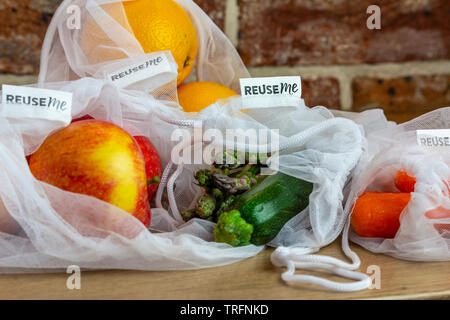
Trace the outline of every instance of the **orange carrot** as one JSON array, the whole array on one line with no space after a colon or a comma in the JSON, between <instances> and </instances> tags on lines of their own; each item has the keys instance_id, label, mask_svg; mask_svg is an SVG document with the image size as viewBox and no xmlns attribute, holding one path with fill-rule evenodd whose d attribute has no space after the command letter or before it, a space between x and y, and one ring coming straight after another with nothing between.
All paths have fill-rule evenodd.
<instances>
[{"instance_id":1,"label":"orange carrot","mask_svg":"<svg viewBox=\"0 0 450 320\"><path fill-rule=\"evenodd\" d=\"M400 226L399 217L402 212L409 202L411 198L411 192L414 192L416 182L415 178L408 175L406 171L402 170L397 172L394 182L396 186L402 193L389 193L366 191L355 203L351 219L351 223L354 230L359 236L364 237L394 238ZM430 219L444 219L450 217L450 210L440 207L439 208L426 212L425 216ZM447 224L434 224L438 231L449 230L450 226ZM446 184L450 191L450 182Z\"/></svg>"},{"instance_id":2,"label":"orange carrot","mask_svg":"<svg viewBox=\"0 0 450 320\"><path fill-rule=\"evenodd\" d=\"M411 193L392 193L370 192L366 192L356 201L351 218L351 224L354 230L359 236L364 237L394 238L400 226L399 216L407 205L411 198Z\"/></svg>"},{"instance_id":3,"label":"orange carrot","mask_svg":"<svg viewBox=\"0 0 450 320\"><path fill-rule=\"evenodd\" d=\"M402 192L407 193L416 191L415 190L416 178L408 175L406 171L402 170L401 170L397 172L394 182L395 182L395 186ZM446 184L448 190L450 191L450 182L449 180Z\"/></svg>"},{"instance_id":4,"label":"orange carrot","mask_svg":"<svg viewBox=\"0 0 450 320\"><path fill-rule=\"evenodd\" d=\"M408 175L406 171L402 170L398 171L396 176L395 179L395 186L402 192L407 193L414 192L415 184L416 184L416 180L415 178Z\"/></svg>"}]
</instances>

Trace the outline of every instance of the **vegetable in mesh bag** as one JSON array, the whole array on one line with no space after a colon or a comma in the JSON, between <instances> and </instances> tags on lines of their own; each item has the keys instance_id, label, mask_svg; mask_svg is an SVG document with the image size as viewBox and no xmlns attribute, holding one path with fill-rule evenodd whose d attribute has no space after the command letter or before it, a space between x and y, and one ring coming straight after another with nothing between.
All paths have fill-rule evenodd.
<instances>
[{"instance_id":1,"label":"vegetable in mesh bag","mask_svg":"<svg viewBox=\"0 0 450 320\"><path fill-rule=\"evenodd\" d=\"M236 161L231 164L220 164L215 162L210 170L206 169L201 169L195 173L195 178L199 186L204 189L203 194L197 201L195 209L182 211L183 220L189 220L195 217L206 219L217 223L214 231L215 241L227 243L233 246L242 246L252 244L263 245L273 240L287 222L308 206L309 200L313 185L310 183L279 172L269 176L263 175L261 169L266 166L260 163L254 164L248 163L251 154L246 153L246 162L240 163L234 151Z\"/></svg>"},{"instance_id":2,"label":"vegetable in mesh bag","mask_svg":"<svg viewBox=\"0 0 450 320\"><path fill-rule=\"evenodd\" d=\"M400 125L386 125L386 129L371 131L367 136L369 146L353 174L349 197L346 204L346 210L351 214L352 228L350 234L350 240L373 252L387 254L400 259L419 261L446 261L450 259L450 154L445 147L429 148L418 144L416 130L425 130L448 129L450 125L450 108L442 108Z\"/></svg>"},{"instance_id":3,"label":"vegetable in mesh bag","mask_svg":"<svg viewBox=\"0 0 450 320\"><path fill-rule=\"evenodd\" d=\"M177 155L182 151L188 153L197 150L219 150L214 156L219 156L226 145L227 154L240 153L270 153L265 164L277 174L259 179L257 170L256 177L239 172L257 166L242 162L233 162L226 166L204 164L193 164L183 160L182 156L171 160L165 168L156 199L157 207L164 208L160 199L166 186L168 201L168 211L176 221L208 221L215 226L215 239L243 249L264 244L277 248L270 258L276 266L289 268L281 277L286 281L309 282L337 290L348 291L361 290L370 287L370 278L364 273L355 272L360 263L359 258L347 247L342 247L353 263L345 263L333 258L310 255L335 240L343 230L347 218L342 205L343 189L351 172L359 160L365 142L361 128L352 121L339 117L334 117L330 111L322 107L307 108L299 98L296 106L288 107L281 105L271 108L249 108L246 113L239 112L242 108L242 98L236 97L216 103L194 116L191 123L182 123L194 127L195 122L201 121L203 130L213 129L222 133L219 143L208 135L209 139L194 138L178 145L175 151ZM252 129L272 132L277 130L278 145L271 146L270 142L237 142L226 135L227 130L238 130L242 133ZM335 283L316 277L294 274L296 268L301 269L325 268L339 275L357 280L350 283Z\"/></svg>"}]
</instances>

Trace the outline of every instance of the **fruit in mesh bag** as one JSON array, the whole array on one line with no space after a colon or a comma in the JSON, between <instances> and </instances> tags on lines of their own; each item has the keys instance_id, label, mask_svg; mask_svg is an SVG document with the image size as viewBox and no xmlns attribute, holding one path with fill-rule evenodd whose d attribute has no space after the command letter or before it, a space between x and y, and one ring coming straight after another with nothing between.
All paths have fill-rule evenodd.
<instances>
[{"instance_id":1,"label":"fruit in mesh bag","mask_svg":"<svg viewBox=\"0 0 450 320\"><path fill-rule=\"evenodd\" d=\"M178 96L179 102L185 112L199 112L212 104L216 102L220 99L224 99L229 97L238 95L238 93L231 89L218 83L205 81L201 81L197 82L193 82L184 84L178 87Z\"/></svg>"},{"instance_id":2,"label":"fruit in mesh bag","mask_svg":"<svg viewBox=\"0 0 450 320\"><path fill-rule=\"evenodd\" d=\"M72 123L67 127L49 136L35 153L31 155L29 163L30 170L37 179L67 191L92 196L116 206L134 216L146 226L150 225L151 214L147 191L147 178L144 158L134 138L121 128L108 122L97 120L86 120Z\"/></svg>"},{"instance_id":3,"label":"fruit in mesh bag","mask_svg":"<svg viewBox=\"0 0 450 320\"><path fill-rule=\"evenodd\" d=\"M150 202L153 198L158 188L162 172L162 165L160 157L157 150L149 138L145 136L138 135L133 137L137 143L141 151L144 158L146 169L148 192L148 199ZM90 120L95 119L89 115L85 115L85 116L75 119L71 123L81 121Z\"/></svg>"},{"instance_id":4,"label":"fruit in mesh bag","mask_svg":"<svg viewBox=\"0 0 450 320\"><path fill-rule=\"evenodd\" d=\"M189 75L193 69L198 49L198 41L194 26L188 14L179 4L172 0L134 0L121 3L105 5L101 7L119 24L126 29L130 28L145 53L170 50L178 66L178 73L177 84L180 85ZM126 58L121 48L117 48L117 44L112 41L93 18L89 16L83 27L81 38L81 46L90 63L95 64L117 59ZM124 20L123 12L125 12L126 20ZM126 50L130 48L122 48Z\"/></svg>"}]
</instances>

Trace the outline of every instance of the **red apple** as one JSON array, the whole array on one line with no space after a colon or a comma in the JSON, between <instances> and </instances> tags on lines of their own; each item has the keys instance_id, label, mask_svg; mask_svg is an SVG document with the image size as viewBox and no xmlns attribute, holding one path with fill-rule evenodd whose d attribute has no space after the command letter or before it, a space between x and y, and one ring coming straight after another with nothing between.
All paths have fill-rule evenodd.
<instances>
[{"instance_id":1,"label":"red apple","mask_svg":"<svg viewBox=\"0 0 450 320\"><path fill-rule=\"evenodd\" d=\"M72 123L80 121L89 120L95 119L89 115L85 115L85 116L78 118L72 120Z\"/></svg>"},{"instance_id":2,"label":"red apple","mask_svg":"<svg viewBox=\"0 0 450 320\"><path fill-rule=\"evenodd\" d=\"M141 221L147 228L150 224L151 215L147 192L147 179L145 169L145 161L138 145L131 135L121 128L111 123L98 120L86 120L72 123L67 127L49 136L35 153L31 155L29 164L31 172L37 179L67 191L92 196L112 204L131 214Z\"/></svg>"},{"instance_id":3,"label":"red apple","mask_svg":"<svg viewBox=\"0 0 450 320\"><path fill-rule=\"evenodd\" d=\"M150 202L152 200L158 188L159 183L162 172L162 166L160 158L158 153L156 149L148 137L144 136L134 136L134 138L138 144L144 157L145 162L146 166L147 182L148 186L148 197ZM85 115L85 116L78 118L72 120L72 123L82 121L95 119L89 115Z\"/></svg>"},{"instance_id":4,"label":"red apple","mask_svg":"<svg viewBox=\"0 0 450 320\"><path fill-rule=\"evenodd\" d=\"M158 188L159 183L162 172L162 166L160 158L158 153L156 149L148 137L144 136L135 136L134 138L138 144L142 153L144 157L145 162L147 179L148 191L148 197L150 202L152 200Z\"/></svg>"}]
</instances>

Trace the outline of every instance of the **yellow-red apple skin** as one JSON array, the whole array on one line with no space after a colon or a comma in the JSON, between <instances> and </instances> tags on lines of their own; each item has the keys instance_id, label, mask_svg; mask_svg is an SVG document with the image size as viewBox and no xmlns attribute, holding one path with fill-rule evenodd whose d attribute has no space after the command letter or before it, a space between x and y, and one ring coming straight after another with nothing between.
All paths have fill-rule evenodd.
<instances>
[{"instance_id":1,"label":"yellow-red apple skin","mask_svg":"<svg viewBox=\"0 0 450 320\"><path fill-rule=\"evenodd\" d=\"M35 153L31 155L29 162L30 170L37 179L67 191L88 195L110 203L133 215L147 227L150 225L151 215L147 192L147 181L144 158L135 139L121 128L111 123L99 120L86 120L73 123L49 136Z\"/></svg>"}]
</instances>

